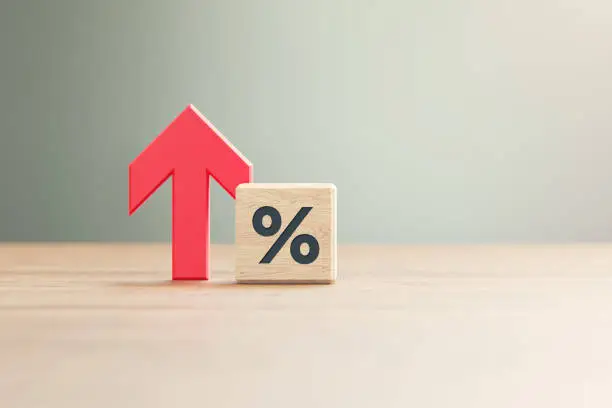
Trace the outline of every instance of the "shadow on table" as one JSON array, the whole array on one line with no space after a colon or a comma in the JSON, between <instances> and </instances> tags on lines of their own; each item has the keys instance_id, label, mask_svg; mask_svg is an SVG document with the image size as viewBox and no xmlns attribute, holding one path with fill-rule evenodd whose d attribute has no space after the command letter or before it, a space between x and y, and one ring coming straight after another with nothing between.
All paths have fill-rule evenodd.
<instances>
[{"instance_id":1,"label":"shadow on table","mask_svg":"<svg viewBox=\"0 0 612 408\"><path fill-rule=\"evenodd\" d=\"M176 281L165 279L167 280L147 280L125 281L110 282L110 286L124 288L139 288L143 289L148 288L171 289L205 289L222 290L257 289L266 289L283 287L284 288L295 288L316 287L329 286L329 283L307 282L279 282L275 283L263 282L238 282L233 279L213 279L208 281L192 280L186 280Z\"/></svg>"}]
</instances>

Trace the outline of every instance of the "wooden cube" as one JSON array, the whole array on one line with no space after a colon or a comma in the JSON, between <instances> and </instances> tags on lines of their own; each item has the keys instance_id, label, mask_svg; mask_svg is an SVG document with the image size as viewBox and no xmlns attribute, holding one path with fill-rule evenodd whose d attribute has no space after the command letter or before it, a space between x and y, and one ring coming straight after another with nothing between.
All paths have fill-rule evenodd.
<instances>
[{"instance_id":1,"label":"wooden cube","mask_svg":"<svg viewBox=\"0 0 612 408\"><path fill-rule=\"evenodd\" d=\"M337 276L336 198L336 187L332 184L274 184L248 183L238 186L236 196L236 280L241 283L333 283Z\"/></svg>"}]
</instances>

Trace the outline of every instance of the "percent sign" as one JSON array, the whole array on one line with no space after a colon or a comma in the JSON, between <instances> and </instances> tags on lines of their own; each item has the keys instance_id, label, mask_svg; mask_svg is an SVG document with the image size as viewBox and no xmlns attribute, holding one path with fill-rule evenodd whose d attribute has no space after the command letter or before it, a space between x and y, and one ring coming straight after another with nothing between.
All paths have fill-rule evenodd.
<instances>
[{"instance_id":1,"label":"percent sign","mask_svg":"<svg viewBox=\"0 0 612 408\"><path fill-rule=\"evenodd\" d=\"M261 236L266 237L272 236L279 232L282 224L281 216L278 210L271 206L264 206L257 209L254 214L252 220L253 229ZM319 254L319 244L316 238L309 234L300 234L293 238L290 245L290 252L293 260L300 264L309 264L315 261ZM312 209L312 207L302 207L283 231L260 261L259 264L269 264L279 252L296 230ZM302 254L301 248L302 244L308 245L308 254ZM267 227L263 224L263 220L266 216L270 217L271 221Z\"/></svg>"}]
</instances>

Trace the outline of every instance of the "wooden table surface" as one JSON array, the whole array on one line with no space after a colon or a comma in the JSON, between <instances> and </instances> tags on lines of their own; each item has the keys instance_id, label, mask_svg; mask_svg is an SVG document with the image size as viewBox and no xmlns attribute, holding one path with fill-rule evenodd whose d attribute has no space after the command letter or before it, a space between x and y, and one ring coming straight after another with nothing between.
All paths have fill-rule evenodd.
<instances>
[{"instance_id":1,"label":"wooden table surface","mask_svg":"<svg viewBox=\"0 0 612 408\"><path fill-rule=\"evenodd\" d=\"M9 408L262 407L420 407L556 407L612 407L612 245L522 246L356 246L339 248L339 279L334 285L306 286L250 286L233 284L233 247L213 246L211 282L170 282L170 251L167 245L57 244L1 244L0 249L0 407Z\"/></svg>"}]
</instances>

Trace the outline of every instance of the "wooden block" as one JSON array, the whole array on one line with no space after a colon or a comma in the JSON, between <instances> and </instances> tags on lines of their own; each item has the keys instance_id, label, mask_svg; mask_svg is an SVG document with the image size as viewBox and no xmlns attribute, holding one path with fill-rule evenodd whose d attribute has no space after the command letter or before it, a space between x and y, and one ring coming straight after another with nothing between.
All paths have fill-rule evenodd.
<instances>
[{"instance_id":1,"label":"wooden block","mask_svg":"<svg viewBox=\"0 0 612 408\"><path fill-rule=\"evenodd\" d=\"M236 281L243 283L333 283L337 278L336 187L332 184L275 184L247 183L239 185L236 191Z\"/></svg>"}]
</instances>

